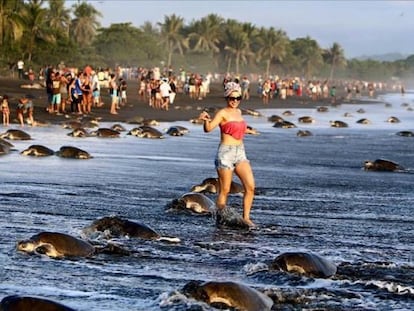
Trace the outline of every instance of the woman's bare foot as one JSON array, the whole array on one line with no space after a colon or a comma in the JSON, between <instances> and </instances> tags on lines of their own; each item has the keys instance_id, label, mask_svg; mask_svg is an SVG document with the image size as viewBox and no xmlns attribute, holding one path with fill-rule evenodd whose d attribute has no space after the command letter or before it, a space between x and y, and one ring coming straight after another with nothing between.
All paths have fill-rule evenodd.
<instances>
[{"instance_id":1,"label":"woman's bare foot","mask_svg":"<svg viewBox=\"0 0 414 311\"><path fill-rule=\"evenodd\" d=\"M249 219L243 219L243 220L250 229L254 229L257 228L256 224L255 224Z\"/></svg>"}]
</instances>

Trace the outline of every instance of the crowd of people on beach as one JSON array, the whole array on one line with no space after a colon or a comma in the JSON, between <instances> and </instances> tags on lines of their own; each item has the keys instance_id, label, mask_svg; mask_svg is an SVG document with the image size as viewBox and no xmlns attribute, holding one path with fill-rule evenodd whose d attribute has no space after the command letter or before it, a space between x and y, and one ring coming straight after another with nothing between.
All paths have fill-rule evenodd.
<instances>
[{"instance_id":1,"label":"crowd of people on beach","mask_svg":"<svg viewBox=\"0 0 414 311\"><path fill-rule=\"evenodd\" d=\"M340 88L346 95L343 99L350 100L354 98L358 99L362 96L374 97L376 91L382 91L386 90L394 92L400 89L402 93L405 87L400 84L393 84L390 86L383 82L373 82L357 80L337 80L333 81L325 80L306 80L298 77L290 78L284 78L277 76L264 79L260 77L256 80L257 86L256 93L262 100L262 104L269 104L270 101L276 99L285 100L293 96L307 98L313 101L319 101L323 99L330 99L332 104L337 103L337 92ZM251 95L251 91L250 87L251 83L247 76L243 76L243 79L227 77L223 78L223 84L232 81L240 84L242 92L242 99L249 100Z\"/></svg>"},{"instance_id":2,"label":"crowd of people on beach","mask_svg":"<svg viewBox=\"0 0 414 311\"><path fill-rule=\"evenodd\" d=\"M248 101L253 97L260 98L263 104L268 104L275 100L284 100L294 97L312 101L329 100L333 104L338 102L338 94L345 94L342 99L346 100L357 99L363 96L375 97L377 91L398 91L405 92L404 86L399 82L389 84L379 81L341 80L308 80L298 77L281 77L277 75L266 77L256 74L247 74L243 75L212 73L203 74L195 72L187 72L182 67L176 72L171 66L162 68L156 67L149 68L141 67L125 67L118 66L114 69L94 68L88 65L81 69L68 67L62 62L54 66L44 66L38 73L37 80L46 89L47 97L47 111L51 114L90 114L93 109L104 107L108 96L110 97L109 114L117 114L122 107L129 104L127 94L129 87L133 82L133 92L137 92L139 101L145 102L154 109L168 111L172 105L176 102L177 94L182 94L195 101L203 100L209 95L211 83L226 83L231 81L240 84L242 99ZM19 79L27 78L32 86L36 82L36 76L32 68L25 72L23 62L19 62L18 73ZM4 95L2 103L3 125L8 126L10 122L10 110L7 95ZM33 116L32 101L29 97L28 102L29 109L16 109L27 115L27 123L34 125ZM22 127L24 124L20 120L24 119L21 112L17 117Z\"/></svg>"},{"instance_id":3,"label":"crowd of people on beach","mask_svg":"<svg viewBox=\"0 0 414 311\"><path fill-rule=\"evenodd\" d=\"M150 69L140 67L138 68L139 86L139 95L141 100L148 100L149 106L155 109L164 110L168 111L170 106L174 103L177 93L185 94L194 100L201 100L205 98L210 91L210 86L212 75L208 74L204 76L197 73L191 73L187 74L181 67L177 76L170 66L167 70L161 71L159 67L155 67Z\"/></svg>"}]
</instances>

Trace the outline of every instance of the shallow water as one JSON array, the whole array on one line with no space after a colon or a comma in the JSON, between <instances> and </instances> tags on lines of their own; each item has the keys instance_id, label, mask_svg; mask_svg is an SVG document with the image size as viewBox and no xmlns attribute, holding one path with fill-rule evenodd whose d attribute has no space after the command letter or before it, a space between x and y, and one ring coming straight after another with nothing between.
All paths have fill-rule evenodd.
<instances>
[{"instance_id":1,"label":"shallow water","mask_svg":"<svg viewBox=\"0 0 414 311\"><path fill-rule=\"evenodd\" d=\"M266 118L274 114L282 115L284 109L262 110L264 117L245 116L249 123L260 131L262 135L246 137L245 144L260 193L255 198L252 218L259 226L259 230L245 231L217 229L212 218L164 211L166 204L185 193L194 185L215 174L213 160L218 142L218 130L206 135L200 126L185 122L164 123L157 127L163 130L174 124L186 126L191 132L183 137L168 136L160 140L143 139L123 134L118 139L74 138L66 135L69 131L60 127L24 128L33 137L32 141L12 141L17 151L0 158L1 179L0 184L0 261L3 268L0 277L0 298L11 294L34 295L58 301L78 310L214 310L212 308L181 295L181 288L190 280L231 280L247 284L283 301L274 304L274 310L308 309L339 310L410 310L414 308L414 217L412 211L414 199L414 138L396 136L399 130L414 130L414 111L409 111L403 102L414 108L414 94L409 92L403 97L398 94L385 96L383 100L393 105L387 108L384 104L344 104L323 113L312 109L294 109L295 116L283 117L297 125L296 129L276 129ZM136 239L120 239L116 241L137 252L129 256L99 254L93 258L73 260L55 260L16 252L15 243L41 231L58 231L81 237L82 229L99 217L116 215L147 224L164 235L180 237L180 245ZM317 253L338 265L338 273L329 279L310 278L269 270L269 264L280 252L301 250ZM43 144L56 151L63 145L73 145L91 152L94 158L89 160L72 160L55 157L35 158L22 156L18 152L33 144ZM385 158L396 162L408 169L406 173L369 172L362 170L364 161ZM298 124L297 117L311 114L317 121L312 124ZM331 128L329 120L344 120L350 128ZM313 137L296 137L297 128L311 130ZM240 210L241 197L230 196L229 203ZM361 118L371 119L372 125L360 125L355 122ZM402 123L392 124L385 121L391 116L397 116ZM356 111L361 108L367 112L361 114ZM351 113L352 117L344 117L345 112Z\"/></svg>"}]
</instances>

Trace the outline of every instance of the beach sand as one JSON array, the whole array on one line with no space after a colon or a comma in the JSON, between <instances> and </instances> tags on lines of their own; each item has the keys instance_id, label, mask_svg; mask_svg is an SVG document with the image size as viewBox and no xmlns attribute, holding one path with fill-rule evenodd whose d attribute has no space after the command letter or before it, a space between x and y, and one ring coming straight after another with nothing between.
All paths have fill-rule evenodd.
<instances>
[{"instance_id":1,"label":"beach sand","mask_svg":"<svg viewBox=\"0 0 414 311\"><path fill-rule=\"evenodd\" d=\"M160 122L187 121L198 118L198 116L203 109L214 109L225 106L222 83L213 83L210 87L210 91L205 99L199 100L192 99L187 95L182 93L178 93L174 103L168 111L162 110L156 110L149 106L147 101L140 100L138 94L138 81L128 81L128 103L120 108L117 115L110 114L110 98L107 89L102 89L101 92L104 105L99 108L93 107L90 116L100 118L101 121L108 122L128 122L140 116L146 120L155 120ZM78 115L69 113L61 115L51 114L47 112L47 97L45 89L25 88L20 86L27 85L29 81L13 79L0 78L0 95L9 95L9 101L11 126L18 124L16 116L16 107L19 98L24 95L28 95L33 98L34 107L34 119L40 124L58 124L70 118L75 118L80 116ZM261 109L283 109L306 108L315 108L319 106L327 106L331 105L331 99L321 99L313 102L308 96L295 96L289 97L285 100L277 99L270 100L269 104L263 104L259 95L256 91L256 86L252 82L251 99L241 101L240 108L253 111ZM344 102L344 91L337 90L337 104ZM70 111L70 106L66 105L66 111ZM361 100L350 100L356 103Z\"/></svg>"}]
</instances>

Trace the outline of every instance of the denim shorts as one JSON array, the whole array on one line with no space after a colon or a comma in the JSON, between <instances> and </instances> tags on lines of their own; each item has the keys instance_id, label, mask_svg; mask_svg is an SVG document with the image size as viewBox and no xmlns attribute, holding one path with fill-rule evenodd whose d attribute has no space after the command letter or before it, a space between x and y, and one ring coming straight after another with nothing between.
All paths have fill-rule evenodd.
<instances>
[{"instance_id":1,"label":"denim shorts","mask_svg":"<svg viewBox=\"0 0 414 311\"><path fill-rule=\"evenodd\" d=\"M237 164L244 161L248 161L246 156L245 149L243 144L239 145L228 145L220 144L218 148L215 160L215 169L234 169Z\"/></svg>"}]
</instances>

